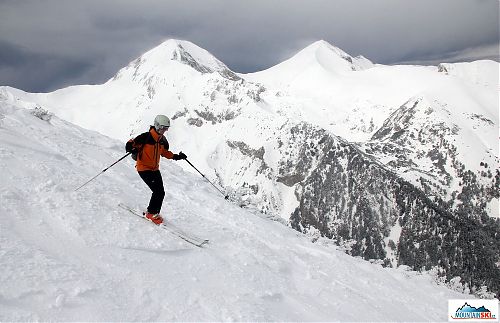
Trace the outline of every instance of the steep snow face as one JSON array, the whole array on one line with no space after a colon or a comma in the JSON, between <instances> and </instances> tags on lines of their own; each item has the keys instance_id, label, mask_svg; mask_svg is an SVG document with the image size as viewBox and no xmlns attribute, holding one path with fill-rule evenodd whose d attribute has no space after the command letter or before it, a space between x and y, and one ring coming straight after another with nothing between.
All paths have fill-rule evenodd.
<instances>
[{"instance_id":1,"label":"steep snow face","mask_svg":"<svg viewBox=\"0 0 500 323\"><path fill-rule=\"evenodd\" d=\"M268 83L279 84L288 84L296 82L303 78L312 74L322 74L326 79L331 74L335 75L342 74L353 71L362 70L372 67L373 65L369 60L361 56L354 58L340 49L322 40L314 43L305 48L289 59L266 70L259 72L241 75L248 79L260 80L265 79Z\"/></svg>"},{"instance_id":2,"label":"steep snow face","mask_svg":"<svg viewBox=\"0 0 500 323\"><path fill-rule=\"evenodd\" d=\"M371 68L373 65L370 61L363 57L354 58L340 49L324 41L317 41L304 49L289 59L266 70L254 73L246 74L240 74L240 76L250 81L264 84L272 90L272 95L276 94L281 97L293 96L292 100L299 104L303 101L309 99L306 105L311 106L315 104L323 105L329 101L331 95L335 94L334 88L337 86L339 78L351 74L351 72L363 70ZM318 96L322 102L313 102ZM297 102L298 97L302 99Z\"/></svg>"},{"instance_id":3,"label":"steep snow face","mask_svg":"<svg viewBox=\"0 0 500 323\"><path fill-rule=\"evenodd\" d=\"M175 74L192 74L196 71L203 74L216 72L225 77L236 80L239 79L228 67L217 59L207 51L190 42L172 39L169 39L132 62L126 67L118 72L110 81L117 80L123 78L141 83L150 81L151 78L175 79ZM185 65L179 67L178 63Z\"/></svg>"},{"instance_id":4,"label":"steep snow face","mask_svg":"<svg viewBox=\"0 0 500 323\"><path fill-rule=\"evenodd\" d=\"M211 240L205 249L198 249L117 207L120 201L143 210L151 194L135 171L132 160L128 158L117 164L78 192L74 189L123 155L122 142L76 126L64 121L33 104L24 103L12 94L1 93L0 98L0 165L3 176L0 185L0 253L2 261L0 268L0 321L200 321L204 320L217 321L435 321L447 319L447 299L471 297L437 285L431 276L403 269L388 269L348 256L323 238L313 244L307 237L279 223L262 218L226 201L199 176L184 172L175 161L162 160L161 168L167 192L162 211L165 218L185 230Z\"/></svg>"}]
</instances>

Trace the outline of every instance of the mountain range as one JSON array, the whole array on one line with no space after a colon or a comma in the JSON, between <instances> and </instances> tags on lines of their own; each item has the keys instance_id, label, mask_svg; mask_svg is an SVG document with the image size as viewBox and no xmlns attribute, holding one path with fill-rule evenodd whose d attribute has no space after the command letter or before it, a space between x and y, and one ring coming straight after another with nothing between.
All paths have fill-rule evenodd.
<instances>
[{"instance_id":1,"label":"mountain range","mask_svg":"<svg viewBox=\"0 0 500 323\"><path fill-rule=\"evenodd\" d=\"M156 114L171 116L172 124L168 137L172 150L181 150L242 207L253 209L311 236L330 238L351 255L379 261L388 266L408 265L415 270L437 268L448 280L458 276L474 291L485 286L498 295L500 270L500 231L499 212L500 182L498 141L498 61L480 61L428 66L389 66L376 64L361 56L355 57L324 41L315 42L287 60L264 71L248 74L234 72L207 51L190 42L170 39L150 50L119 71L104 84L72 86L49 93L29 93L9 87L0 87L0 97L20 105L37 106L73 123L123 141L146 130Z\"/></svg>"}]
</instances>

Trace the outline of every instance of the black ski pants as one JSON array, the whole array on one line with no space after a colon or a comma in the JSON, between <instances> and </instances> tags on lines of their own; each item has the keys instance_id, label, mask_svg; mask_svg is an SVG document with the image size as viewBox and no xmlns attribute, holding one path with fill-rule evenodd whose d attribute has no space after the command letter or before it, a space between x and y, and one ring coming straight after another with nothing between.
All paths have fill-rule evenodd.
<instances>
[{"instance_id":1,"label":"black ski pants","mask_svg":"<svg viewBox=\"0 0 500 323\"><path fill-rule=\"evenodd\" d=\"M139 175L152 191L152 195L150 201L147 211L153 214L157 214L160 212L165 194L162 178L160 171L156 170L157 171L138 171Z\"/></svg>"}]
</instances>

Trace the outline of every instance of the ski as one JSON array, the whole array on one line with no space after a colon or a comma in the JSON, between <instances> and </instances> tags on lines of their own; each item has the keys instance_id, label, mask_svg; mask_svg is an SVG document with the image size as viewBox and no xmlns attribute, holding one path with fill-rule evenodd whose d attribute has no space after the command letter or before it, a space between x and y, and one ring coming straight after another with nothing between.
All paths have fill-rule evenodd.
<instances>
[{"instance_id":1,"label":"ski","mask_svg":"<svg viewBox=\"0 0 500 323\"><path fill-rule=\"evenodd\" d=\"M164 221L164 222L157 226L165 230L171 234L189 243L198 247L201 247L209 242L209 240L200 238L194 235L185 232L179 228L172 224ZM153 222L146 218L143 213L132 208L122 203L119 203L118 206L123 209L128 211L134 215L139 217L153 224Z\"/></svg>"}]
</instances>

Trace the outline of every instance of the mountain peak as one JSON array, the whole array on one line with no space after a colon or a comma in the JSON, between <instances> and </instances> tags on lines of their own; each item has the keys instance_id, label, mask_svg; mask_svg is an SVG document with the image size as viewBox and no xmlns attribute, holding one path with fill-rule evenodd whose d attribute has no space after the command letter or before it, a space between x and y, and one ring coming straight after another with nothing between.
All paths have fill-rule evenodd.
<instances>
[{"instance_id":1,"label":"mountain peak","mask_svg":"<svg viewBox=\"0 0 500 323\"><path fill-rule=\"evenodd\" d=\"M203 74L210 73L217 73L226 78L236 80L240 78L224 64L212 55L211 53L189 41L174 39L167 39L159 45L151 49L135 60L131 62L128 66L118 72L118 73L113 79L121 78L125 74L132 72L131 78L135 80L139 79L142 80L146 76L162 74L164 71L170 74L173 67L172 63L178 63L189 66L195 70Z\"/></svg>"},{"instance_id":2,"label":"mountain peak","mask_svg":"<svg viewBox=\"0 0 500 323\"><path fill-rule=\"evenodd\" d=\"M338 50L344 53L343 51L324 40L319 40L317 41L316 41L304 48L305 49L310 48L317 49L322 48L326 48L330 50Z\"/></svg>"},{"instance_id":3,"label":"mountain peak","mask_svg":"<svg viewBox=\"0 0 500 323\"><path fill-rule=\"evenodd\" d=\"M178 39L176 39L170 38L172 39L167 39L165 40L155 47L147 52L152 51L159 49L174 49L178 47L178 46L182 46L184 44L190 44L195 46L197 46L192 43L191 42Z\"/></svg>"},{"instance_id":4,"label":"mountain peak","mask_svg":"<svg viewBox=\"0 0 500 323\"><path fill-rule=\"evenodd\" d=\"M331 72L338 72L343 70L350 71L362 70L373 66L372 62L362 56L353 57L341 49L324 40L318 40L303 49L292 58L302 59L305 57L309 59L313 59L325 69Z\"/></svg>"},{"instance_id":5,"label":"mountain peak","mask_svg":"<svg viewBox=\"0 0 500 323\"><path fill-rule=\"evenodd\" d=\"M308 80L322 78L324 77L329 78L335 75L347 73L354 71L364 70L375 66L372 62L362 56L353 57L341 49L324 40L318 40L304 48L290 58L266 70L246 75L247 78L254 79L266 79L266 82L280 84L290 83L291 80Z\"/></svg>"}]
</instances>

